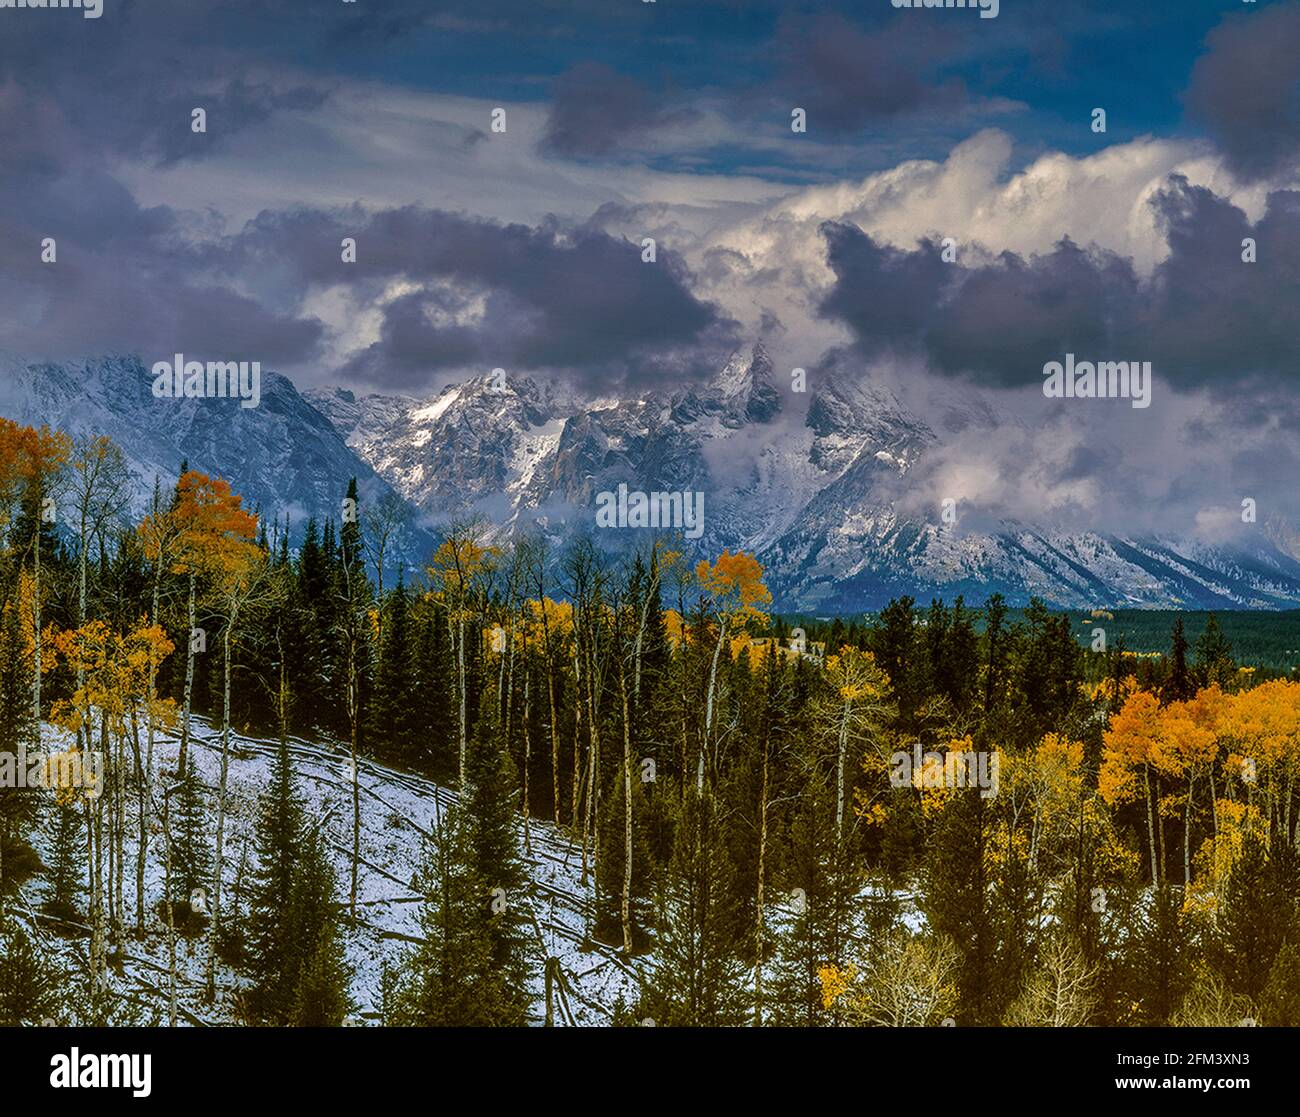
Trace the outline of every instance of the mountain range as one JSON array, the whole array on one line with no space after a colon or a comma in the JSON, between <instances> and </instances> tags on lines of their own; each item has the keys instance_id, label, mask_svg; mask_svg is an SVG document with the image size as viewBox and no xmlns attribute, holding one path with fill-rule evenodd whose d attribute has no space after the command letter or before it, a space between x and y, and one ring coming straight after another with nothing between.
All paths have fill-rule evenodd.
<instances>
[{"instance_id":1,"label":"mountain range","mask_svg":"<svg viewBox=\"0 0 1300 1117\"><path fill-rule=\"evenodd\" d=\"M21 421L113 436L127 454L143 508L156 476L169 485L181 464L225 476L262 514L289 519L296 535L310 516L336 518L349 477L357 476L363 504L395 491L405 502L407 514L391 545L396 561L415 569L426 556L440 525L476 515L499 536L538 529L558 544L580 531L613 548L649 541L649 529L596 530L595 496L625 483L630 490L704 493L704 534L692 546L700 557L739 547L759 557L778 609L822 614L877 609L895 595L965 597L974 604L999 591L1014 605L1034 596L1067 607L1291 608L1300 603L1300 571L1294 533L1272 532L1249 549L1209 545L1201 540L1067 531L1006 520L977 531L946 523L938 508L922 517L907 496L915 465L951 432L995 424L997 416L976 396L942 402L933 430L841 353L817 369L798 408L761 343L738 350L715 376L695 386L605 398L586 397L564 384L522 376L476 377L422 398L316 388L300 392L288 378L263 372L261 405L243 410L230 400L152 398L150 374L137 358L116 356L66 364L0 360L0 413Z\"/></svg>"}]
</instances>

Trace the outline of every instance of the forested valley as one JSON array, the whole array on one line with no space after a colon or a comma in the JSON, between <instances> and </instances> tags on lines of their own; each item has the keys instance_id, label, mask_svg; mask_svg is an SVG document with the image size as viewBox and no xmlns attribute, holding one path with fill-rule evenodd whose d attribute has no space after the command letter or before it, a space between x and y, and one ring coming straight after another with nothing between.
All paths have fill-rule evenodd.
<instances>
[{"instance_id":1,"label":"forested valley","mask_svg":"<svg viewBox=\"0 0 1300 1117\"><path fill-rule=\"evenodd\" d=\"M627 975L618 995L592 1009L600 1023L637 1026L1300 1025L1300 685L1281 672L1240 667L1215 616L1188 632L1177 614L1162 655L1134 655L1097 612L1093 644L1081 647L1069 617L1035 601L1014 617L998 595L981 602L898 599L866 622L792 624L772 614L760 564L748 554L699 555L669 536L614 556L585 539L505 538L474 522L449 526L421 569L406 570L389 552L393 511L340 492L338 517L302 525L266 521L222 480L185 469L133 516L133 481L113 442L0 423L0 1024L188 1024L202 1005L207 1023L418 1026L555 1024L572 957L603 950ZM362 825L361 769L372 762L454 792L409 862L381 865L418 906L418 927L381 958L351 952L379 855ZM544 896L529 859L543 837L567 843L587 911L575 951L562 965L538 931ZM252 840L235 847L229 770L250 738L274 743L249 825ZM296 741L326 745L350 772L321 816L304 800ZM154 998L126 993L122 960L147 944L156 952ZM215 766L200 772L198 725Z\"/></svg>"}]
</instances>

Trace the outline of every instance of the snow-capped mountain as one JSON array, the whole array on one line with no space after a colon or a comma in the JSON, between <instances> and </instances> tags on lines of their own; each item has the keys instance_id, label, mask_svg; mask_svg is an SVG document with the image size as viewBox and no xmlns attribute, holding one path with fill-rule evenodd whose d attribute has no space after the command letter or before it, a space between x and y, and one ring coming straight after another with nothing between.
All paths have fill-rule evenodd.
<instances>
[{"instance_id":1,"label":"snow-capped mountain","mask_svg":"<svg viewBox=\"0 0 1300 1117\"><path fill-rule=\"evenodd\" d=\"M138 483L135 511L143 509L156 477L170 485L181 463L226 477L265 517L289 515L298 531L310 516L337 518L348 478L356 475L364 504L396 490L411 506L393 553L410 566L426 558L438 525L476 514L505 534L537 526L559 541L584 531L613 548L645 541L647 532L595 530L597 495L618 490L704 493L704 533L690 545L703 556L738 547L759 555L778 608L830 612L876 608L898 594L956 596L979 602L995 590L1018 604L1033 595L1071 607L1101 605L1286 608L1300 604L1300 568L1293 536L1265 531L1252 551L1214 547L1196 540L1060 532L1032 524L1003 522L983 531L956 530L907 500L918 463L947 436L997 420L979 398L947 401L931 430L886 389L865 379L841 354L817 370L801 403L775 383L771 360L761 344L736 353L712 379L696 386L610 399L584 399L557 385L524 377L475 377L425 399L314 388L301 394L287 378L263 372L260 406L244 409L231 400L155 400L146 368L133 356L64 364L0 361L0 415L77 432L107 433L123 447Z\"/></svg>"},{"instance_id":2,"label":"snow-capped mountain","mask_svg":"<svg viewBox=\"0 0 1300 1117\"><path fill-rule=\"evenodd\" d=\"M339 519L349 479L356 476L362 508L392 492L391 485L347 445L337 429L307 402L287 378L266 370L261 373L259 406L244 409L236 399L155 399L152 375L136 356L116 356L70 363L32 363L10 358L0 360L0 415L28 424L45 424L73 435L108 435L122 448L135 483L131 501L134 516L146 511L156 478L166 491L177 479L182 461L197 470L228 479L247 505L269 522L290 519L290 537L297 540L309 517ZM431 540L412 513L399 529L391 553L413 564L426 557Z\"/></svg>"},{"instance_id":3,"label":"snow-capped mountain","mask_svg":"<svg viewBox=\"0 0 1300 1117\"><path fill-rule=\"evenodd\" d=\"M897 594L965 596L978 603L995 590L1020 603L1035 595L1071 607L1098 605L1285 608L1300 604L1300 561L1265 533L1253 551L1218 549L1190 539L1139 539L1095 533L1071 534L1008 521L986 532L958 532L940 521L902 512L911 467L944 436L997 421L988 404L976 396L943 401L936 432L908 411L893 393L868 381L839 354L819 370L804 409L794 416L774 382L771 359L761 344L737 353L711 381L698 386L621 400L573 401L526 377L481 378L448 387L429 401L315 390L307 398L338 427L350 446L424 513L439 518L479 514L507 532L534 523L556 535L593 528L596 493L617 490L705 492L704 554L738 546L760 556L779 607L827 612L878 607ZM624 545L641 532L594 532L610 545Z\"/></svg>"}]
</instances>

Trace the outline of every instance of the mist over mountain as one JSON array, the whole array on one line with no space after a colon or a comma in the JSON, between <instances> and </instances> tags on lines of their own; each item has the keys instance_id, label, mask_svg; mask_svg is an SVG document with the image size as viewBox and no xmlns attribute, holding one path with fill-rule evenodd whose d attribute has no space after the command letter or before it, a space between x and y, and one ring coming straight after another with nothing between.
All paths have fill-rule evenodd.
<instances>
[{"instance_id":1,"label":"mist over mountain","mask_svg":"<svg viewBox=\"0 0 1300 1117\"><path fill-rule=\"evenodd\" d=\"M79 362L27 362L8 356L0 365L0 414L25 424L45 424L73 435L108 435L122 448L134 481L130 510L136 517L147 510L156 478L166 492L179 476L181 465L229 480L246 505L270 524L288 519L291 540L298 542L309 518L338 517L350 477L356 476L361 502L378 501L393 490L389 483L349 448L334 426L307 402L288 379L273 372L261 373L261 399L256 408L242 408L235 399L158 399L153 396L150 370L135 356L108 356ZM396 532L395 552L414 563L425 556L432 541L412 513Z\"/></svg>"},{"instance_id":2,"label":"mist over mountain","mask_svg":"<svg viewBox=\"0 0 1300 1117\"><path fill-rule=\"evenodd\" d=\"M954 431L996 430L997 418L976 398L951 404L939 434L841 355L814 371L803 395L778 382L762 342L738 350L710 381L692 387L625 398L584 398L562 385L523 376L478 377L452 385L430 398L358 394L345 388L299 390L286 377L264 372L260 406L246 409L229 399L154 399L149 372L136 357L114 356L74 363L28 363L9 358L0 376L0 412L24 423L46 423L73 433L107 434L123 447L136 483L132 510L144 509L156 478L172 485L182 464L228 478L249 507L282 524L287 516L295 543L309 518L338 517L349 477L357 476L363 507L395 491L410 509L390 553L408 571L419 570L442 526L478 518L502 541L517 532L542 531L558 548L579 533L615 550L648 543L652 529L600 530L594 518L597 495L626 485L629 491L704 493L703 533L683 543L702 556L741 548L760 557L778 608L829 613L878 608L897 595L985 598L996 591L1018 604L1035 595L1062 606L1116 605L1203 608L1286 608L1300 602L1300 567L1282 538L1261 530L1252 547L1208 543L1199 538L1142 537L1007 520L970 529L921 492L922 466Z\"/></svg>"}]
</instances>

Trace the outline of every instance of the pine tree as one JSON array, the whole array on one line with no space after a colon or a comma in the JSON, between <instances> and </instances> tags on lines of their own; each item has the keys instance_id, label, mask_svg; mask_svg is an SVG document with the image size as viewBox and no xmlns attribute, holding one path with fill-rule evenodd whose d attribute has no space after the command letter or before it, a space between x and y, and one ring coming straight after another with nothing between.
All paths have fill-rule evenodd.
<instances>
[{"instance_id":1,"label":"pine tree","mask_svg":"<svg viewBox=\"0 0 1300 1117\"><path fill-rule=\"evenodd\" d=\"M349 993L351 970L344 955L335 877L319 831L313 830L304 835L299 845L292 890L289 897L287 918L293 950L294 991L291 1024L297 1027L339 1026L355 1004Z\"/></svg>"},{"instance_id":2,"label":"pine tree","mask_svg":"<svg viewBox=\"0 0 1300 1117\"><path fill-rule=\"evenodd\" d=\"M1170 884L1162 884L1153 889L1148 900L1136 910L1136 930L1127 943L1127 952L1128 996L1139 1001L1141 1016L1140 1023L1152 1026L1168 1026L1183 1001L1189 987L1192 968L1191 927L1181 910L1181 891Z\"/></svg>"},{"instance_id":3,"label":"pine tree","mask_svg":"<svg viewBox=\"0 0 1300 1117\"><path fill-rule=\"evenodd\" d=\"M1175 618L1171 636L1171 649L1169 674L1162 688L1161 698L1163 702L1185 701L1195 693L1195 686L1188 664L1187 654L1189 646L1185 636L1182 615L1178 614Z\"/></svg>"},{"instance_id":4,"label":"pine tree","mask_svg":"<svg viewBox=\"0 0 1300 1117\"><path fill-rule=\"evenodd\" d=\"M737 1026L746 1020L748 1004L743 987L745 966L730 930L737 924L727 883L732 871L714 799L707 790L702 795L688 784L681 806L672 858L661 879L657 909L658 948L655 969L641 1002L639 1014L665 1026Z\"/></svg>"},{"instance_id":5,"label":"pine tree","mask_svg":"<svg viewBox=\"0 0 1300 1117\"><path fill-rule=\"evenodd\" d=\"M1197 681L1202 688L1215 683L1226 688L1235 675L1236 666L1232 656L1232 647L1224 635L1217 617L1212 612L1208 617L1205 629L1197 640L1195 661Z\"/></svg>"},{"instance_id":6,"label":"pine tree","mask_svg":"<svg viewBox=\"0 0 1300 1117\"><path fill-rule=\"evenodd\" d=\"M501 983L490 973L490 943L482 932L484 903L479 885L470 872L469 820L465 811L457 804L446 814L427 846L424 860L411 885L425 897L420 911L421 942L406 958L388 1010L393 1025L431 1027L454 1026L485 1026L494 1023L507 1009Z\"/></svg>"},{"instance_id":7,"label":"pine tree","mask_svg":"<svg viewBox=\"0 0 1300 1117\"><path fill-rule=\"evenodd\" d=\"M30 660L24 649L17 600L9 600L0 608L0 751L14 767L14 777L19 767L29 767L37 752L39 738L32 703L32 672ZM19 786L16 778L0 785L0 915L4 909L4 896L17 885L19 860L32 864L34 860L28 841L32 829L38 822L41 797L37 789Z\"/></svg>"},{"instance_id":8,"label":"pine tree","mask_svg":"<svg viewBox=\"0 0 1300 1117\"><path fill-rule=\"evenodd\" d=\"M68 978L33 941L31 934L14 919L6 919L0 926L0 1027L35 1026L49 1020L57 1020L62 1009L60 991Z\"/></svg>"},{"instance_id":9,"label":"pine tree","mask_svg":"<svg viewBox=\"0 0 1300 1117\"><path fill-rule=\"evenodd\" d=\"M1254 999L1262 992L1282 943L1295 920L1295 904L1292 896L1295 854L1286 847L1275 848L1271 857L1262 837L1249 830L1244 836L1241 850L1230 873L1219 925L1222 956L1220 970L1234 991Z\"/></svg>"},{"instance_id":10,"label":"pine tree","mask_svg":"<svg viewBox=\"0 0 1300 1117\"><path fill-rule=\"evenodd\" d=\"M44 909L57 919L73 921L78 918L78 903L83 893L85 876L84 869L85 843L82 833L84 822L82 811L70 803L56 802L49 816L50 840L49 890Z\"/></svg>"},{"instance_id":11,"label":"pine tree","mask_svg":"<svg viewBox=\"0 0 1300 1117\"><path fill-rule=\"evenodd\" d=\"M1000 1012L995 1011L992 981L995 963L996 935L989 906L987 852L989 825L987 804L977 789L969 789L949 795L928 851L923 905L933 933L951 940L962 958L958 973L959 1010L956 1019L959 1024L986 1025L1000 1020Z\"/></svg>"},{"instance_id":12,"label":"pine tree","mask_svg":"<svg viewBox=\"0 0 1300 1117\"><path fill-rule=\"evenodd\" d=\"M191 899L196 890L208 891L211 885L212 857L208 836L208 820L202 797L202 789L195 771L195 765L191 762L181 777L175 794L174 819L171 829L174 838L172 880L172 901L183 903Z\"/></svg>"},{"instance_id":13,"label":"pine tree","mask_svg":"<svg viewBox=\"0 0 1300 1117\"><path fill-rule=\"evenodd\" d=\"M1300 942L1292 937L1279 949L1262 992L1259 1003L1262 1024L1269 1027L1300 1027Z\"/></svg>"},{"instance_id":14,"label":"pine tree","mask_svg":"<svg viewBox=\"0 0 1300 1117\"><path fill-rule=\"evenodd\" d=\"M384 621L371 704L371 739L376 750L402 764L414 767L419 763L419 703L417 699L417 669L408 595L404 582L399 578L398 584L388 595L382 606Z\"/></svg>"},{"instance_id":15,"label":"pine tree","mask_svg":"<svg viewBox=\"0 0 1300 1117\"><path fill-rule=\"evenodd\" d=\"M823 782L810 782L800 795L791 824L783 876L793 913L778 934L778 950L772 985L772 1023L788 1026L822 1026L839 1022L843 1005L824 1005L819 971L825 966L847 967L855 954L862 876L856 845L847 839L836 843L834 794Z\"/></svg>"},{"instance_id":16,"label":"pine tree","mask_svg":"<svg viewBox=\"0 0 1300 1117\"><path fill-rule=\"evenodd\" d=\"M488 950L489 977L500 984L498 1014L493 1024L520 1025L525 1022L530 999L528 986L536 965L530 908L530 878L522 858L515 811L519 790L512 760L496 741L496 722L493 714L481 713L467 759L468 790L465 799L469 879L478 888L478 906ZM495 702L485 694L485 706L495 710Z\"/></svg>"},{"instance_id":17,"label":"pine tree","mask_svg":"<svg viewBox=\"0 0 1300 1117\"><path fill-rule=\"evenodd\" d=\"M415 718L417 746L412 750L410 761L418 770L441 780L449 780L456 772L456 731L453 686L453 661L447 638L447 617L441 606L425 601L414 615L419 631L416 652L416 684L411 703Z\"/></svg>"},{"instance_id":18,"label":"pine tree","mask_svg":"<svg viewBox=\"0 0 1300 1117\"><path fill-rule=\"evenodd\" d=\"M294 890L296 859L301 842L303 808L294 788L291 760L286 741L283 737L272 770L270 786L260 799L256 841L257 864L251 885L247 921L248 961L246 973L253 983L246 996L247 1011L254 1021L285 1025L291 1018L295 1005L295 928L287 900Z\"/></svg>"}]
</instances>

